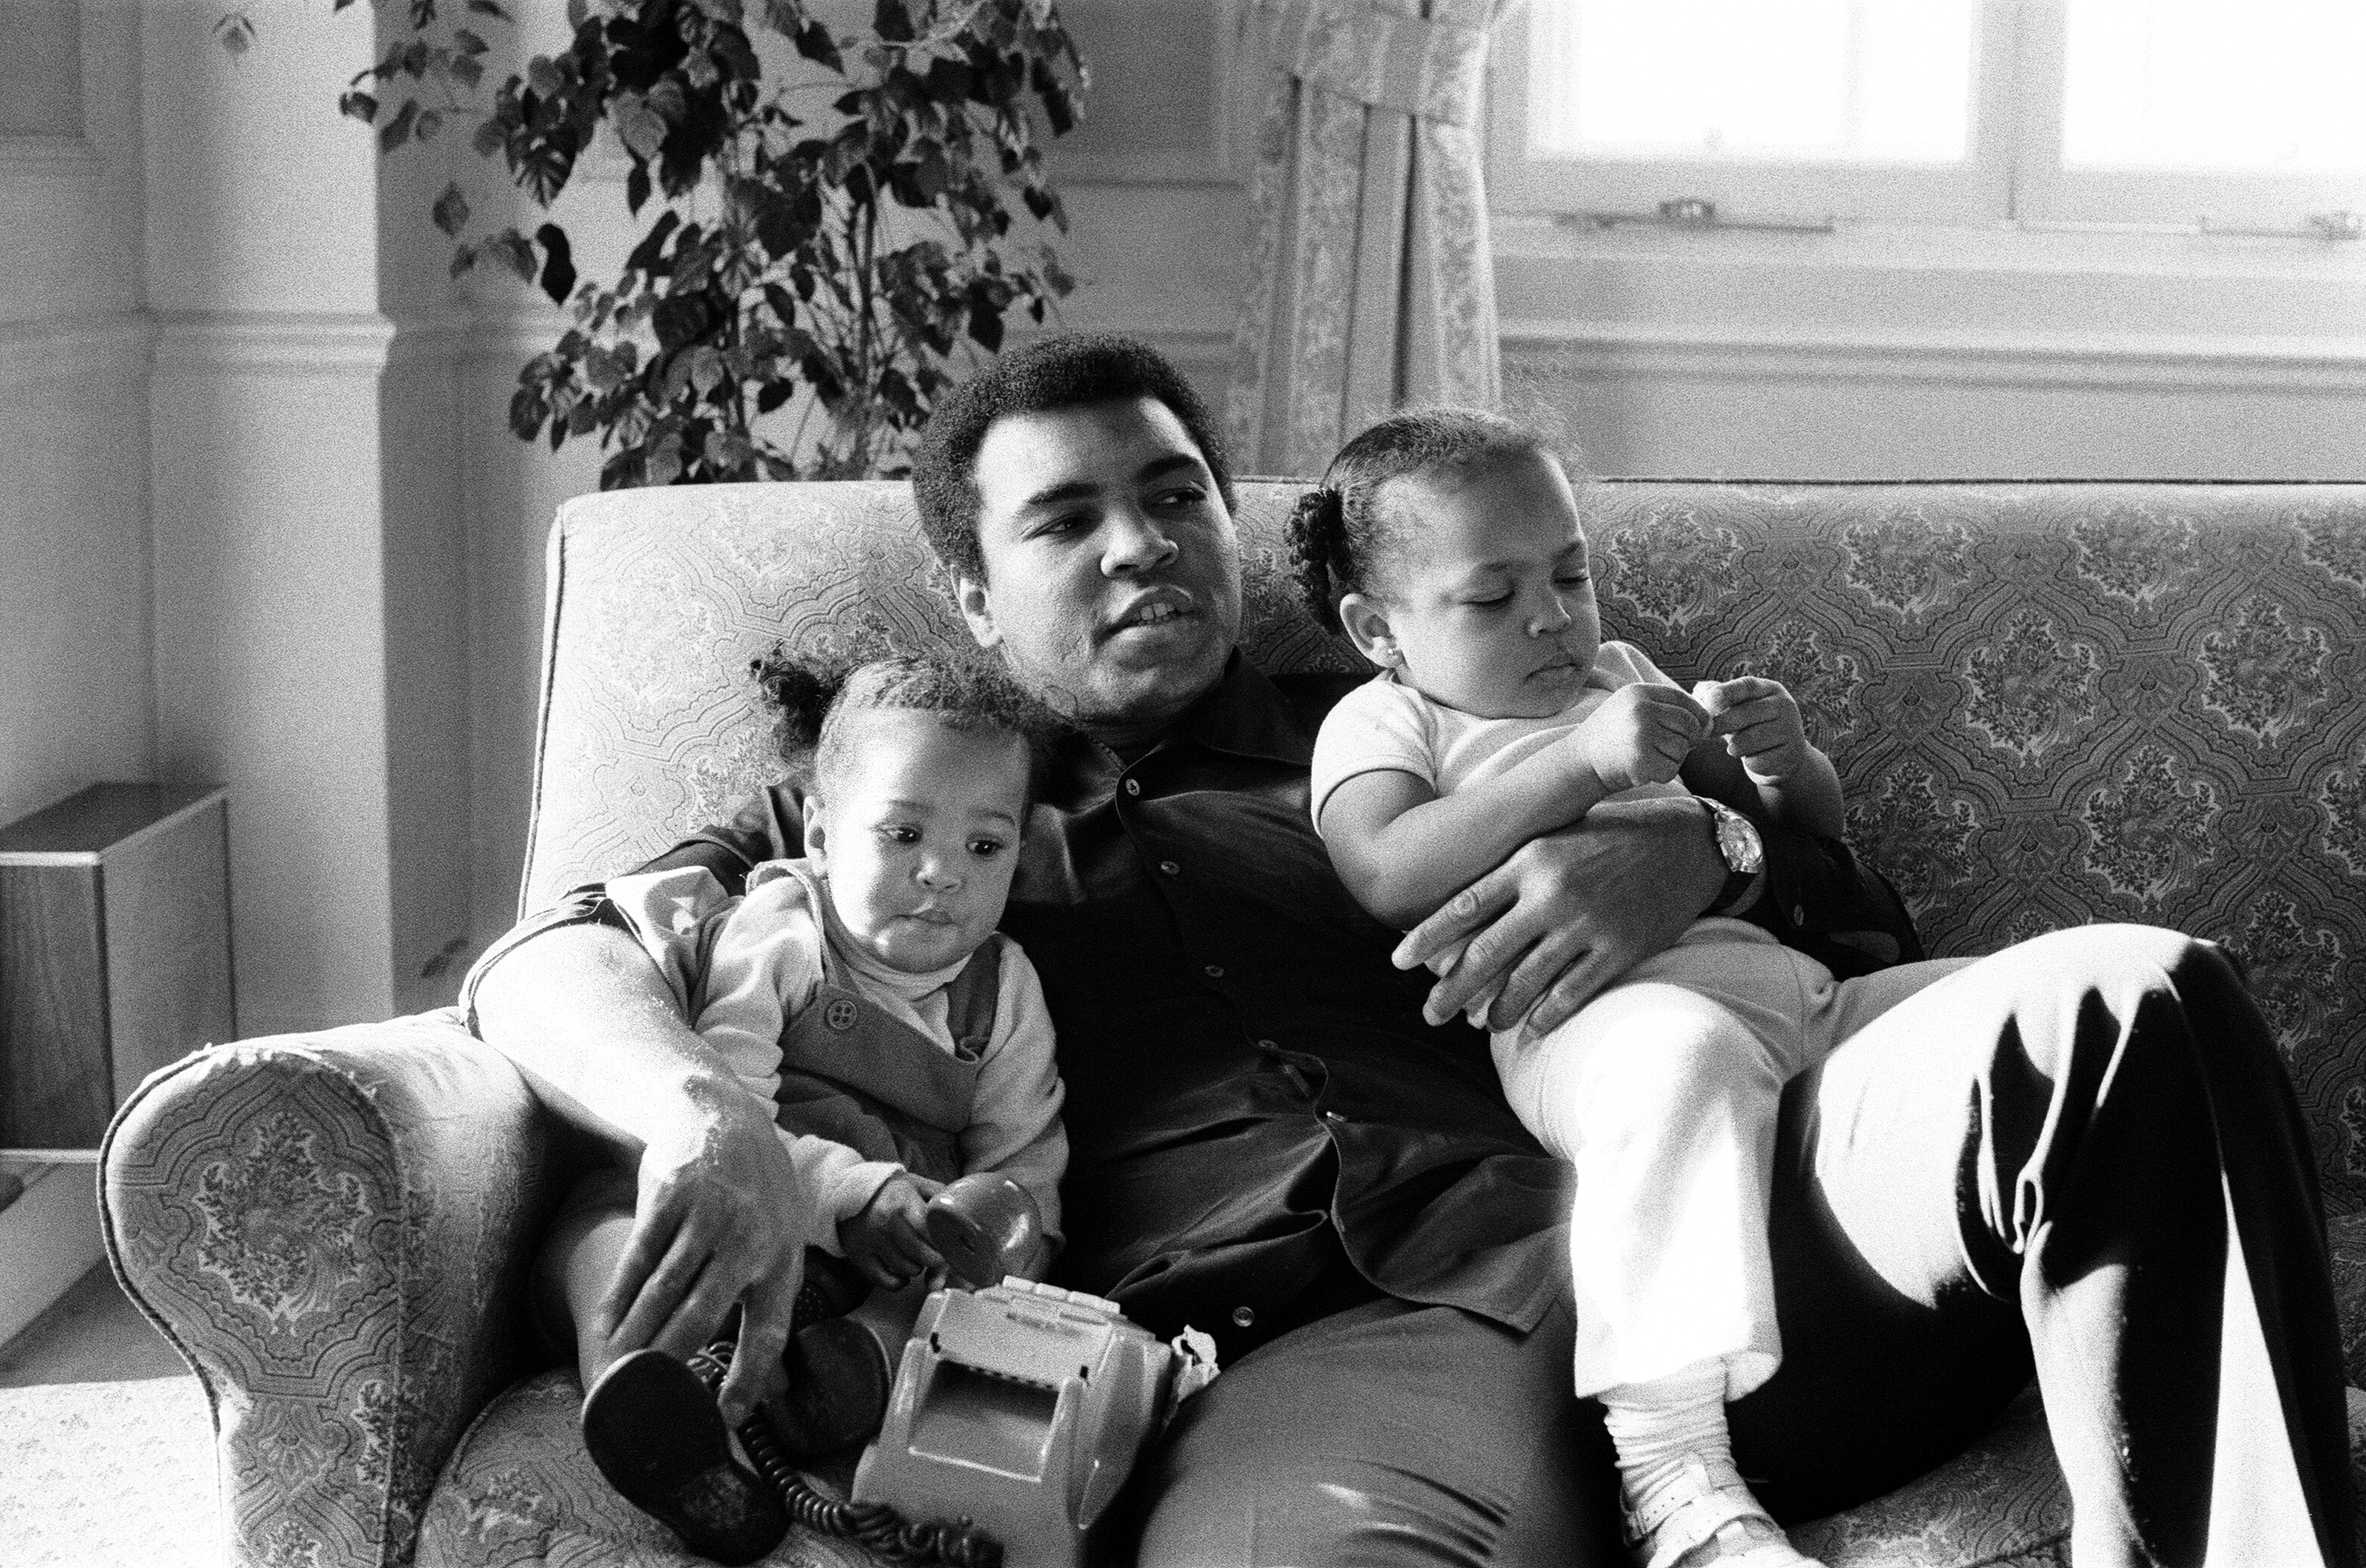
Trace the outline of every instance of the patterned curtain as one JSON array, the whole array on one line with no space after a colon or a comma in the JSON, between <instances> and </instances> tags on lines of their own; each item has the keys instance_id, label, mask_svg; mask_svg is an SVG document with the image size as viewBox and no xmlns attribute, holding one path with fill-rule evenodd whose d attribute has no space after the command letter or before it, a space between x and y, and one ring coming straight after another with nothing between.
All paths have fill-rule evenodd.
<instances>
[{"instance_id":1,"label":"patterned curtain","mask_svg":"<svg viewBox=\"0 0 2366 1568\"><path fill-rule=\"evenodd\" d=\"M1287 475L1318 474L1347 433L1408 401L1493 406L1500 390L1496 316L1482 170L1480 111L1490 26L1506 0L1255 0L1248 19L1272 73L1258 129L1252 200L1250 277L1235 332L1226 416L1239 472Z\"/></svg>"}]
</instances>

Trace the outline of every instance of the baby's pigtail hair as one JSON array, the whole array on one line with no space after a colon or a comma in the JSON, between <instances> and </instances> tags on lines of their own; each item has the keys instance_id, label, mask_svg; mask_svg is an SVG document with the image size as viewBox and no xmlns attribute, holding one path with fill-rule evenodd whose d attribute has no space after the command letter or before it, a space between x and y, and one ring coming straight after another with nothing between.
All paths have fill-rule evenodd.
<instances>
[{"instance_id":1,"label":"baby's pigtail hair","mask_svg":"<svg viewBox=\"0 0 2366 1568\"><path fill-rule=\"evenodd\" d=\"M1294 505L1286 526L1295 578L1301 599L1319 626L1335 633L1344 630L1336 611L1335 596L1347 587L1351 575L1346 569L1343 496L1339 490L1324 486L1304 492Z\"/></svg>"},{"instance_id":2,"label":"baby's pigtail hair","mask_svg":"<svg viewBox=\"0 0 2366 1568\"><path fill-rule=\"evenodd\" d=\"M750 670L767 707L776 715L783 757L801 773L809 767L828 713L854 666L838 653L799 654L783 644L775 644L767 653L750 662Z\"/></svg>"}]
</instances>

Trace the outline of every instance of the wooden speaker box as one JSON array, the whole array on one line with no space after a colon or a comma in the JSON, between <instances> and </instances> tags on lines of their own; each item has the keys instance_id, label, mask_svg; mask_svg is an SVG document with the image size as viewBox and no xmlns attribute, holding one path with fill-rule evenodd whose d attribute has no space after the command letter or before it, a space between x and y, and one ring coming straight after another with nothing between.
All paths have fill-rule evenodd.
<instances>
[{"instance_id":1,"label":"wooden speaker box","mask_svg":"<svg viewBox=\"0 0 2366 1568\"><path fill-rule=\"evenodd\" d=\"M102 783L0 830L0 1152L91 1159L117 1105L148 1073L204 1045L234 1037L225 792L202 788Z\"/></svg>"}]
</instances>

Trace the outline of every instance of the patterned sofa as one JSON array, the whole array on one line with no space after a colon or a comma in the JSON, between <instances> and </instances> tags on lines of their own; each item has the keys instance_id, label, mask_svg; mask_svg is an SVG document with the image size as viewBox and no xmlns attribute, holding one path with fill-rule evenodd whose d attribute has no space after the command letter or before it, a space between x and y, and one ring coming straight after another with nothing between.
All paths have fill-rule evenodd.
<instances>
[{"instance_id":1,"label":"patterned sofa","mask_svg":"<svg viewBox=\"0 0 2366 1568\"><path fill-rule=\"evenodd\" d=\"M2069 922L2146 919L2225 939L2244 955L2313 1124L2334 1228L2353 1382L2366 1381L2366 706L2349 696L2366 677L2366 487L2056 484L1780 485L1606 482L1589 497L1606 621L1680 676L1756 668L1790 681L1847 780L1856 841L1909 894L1935 952L1973 954ZM524 1260L555 1193L560 1140L506 1062L442 1014L215 1047L155 1075L120 1114L104 1153L107 1240L123 1282L197 1368L214 1416L224 1534L236 1562L271 1566L679 1562L666 1538L607 1497L572 1434L573 1376L530 1366L518 1310ZM723 811L771 766L739 671L775 635L805 639L861 608L916 639L956 638L899 485L738 487L587 497L563 508L552 538L542 729L524 903L627 864ZM2067 1509L2034 1397L2025 1397L1976 1449L1910 1488L1799 1532L1832 1565L2062 1563ZM1269 667L1343 659L1290 603L1277 548L1289 487L1249 483L1242 495L1250 650ZM798 1534L775 1562L851 1562L843 1548Z\"/></svg>"}]
</instances>

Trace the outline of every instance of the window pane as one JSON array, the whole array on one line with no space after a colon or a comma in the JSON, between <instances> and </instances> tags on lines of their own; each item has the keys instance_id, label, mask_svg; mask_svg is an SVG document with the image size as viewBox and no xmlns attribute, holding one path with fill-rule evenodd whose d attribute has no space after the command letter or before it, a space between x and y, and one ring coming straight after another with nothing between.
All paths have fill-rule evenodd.
<instances>
[{"instance_id":1,"label":"window pane","mask_svg":"<svg viewBox=\"0 0 2366 1568\"><path fill-rule=\"evenodd\" d=\"M21 135L79 137L83 131L80 19L77 0L0 0L0 136Z\"/></svg>"},{"instance_id":2,"label":"window pane","mask_svg":"<svg viewBox=\"0 0 2366 1568\"><path fill-rule=\"evenodd\" d=\"M2306 173L2366 167L2366 5L2350 0L2069 0L2063 155L2067 167Z\"/></svg>"},{"instance_id":3,"label":"window pane","mask_svg":"<svg viewBox=\"0 0 2366 1568\"><path fill-rule=\"evenodd\" d=\"M1765 160L1926 163L1958 162L1968 153L1975 46L1975 0L1537 0L1532 7L1529 149L1531 157Z\"/></svg>"}]
</instances>

